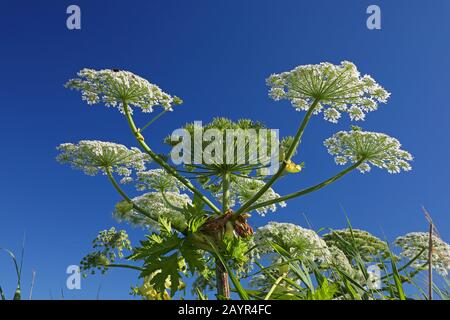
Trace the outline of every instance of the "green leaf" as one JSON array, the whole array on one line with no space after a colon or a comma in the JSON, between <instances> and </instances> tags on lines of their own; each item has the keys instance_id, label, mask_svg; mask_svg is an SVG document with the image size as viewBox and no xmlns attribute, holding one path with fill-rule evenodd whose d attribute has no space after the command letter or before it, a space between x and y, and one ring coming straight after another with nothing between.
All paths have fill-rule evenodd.
<instances>
[{"instance_id":1,"label":"green leaf","mask_svg":"<svg viewBox=\"0 0 450 320\"><path fill-rule=\"evenodd\" d=\"M163 256L158 259L147 265L146 264L145 270L141 273L140 277L144 277L149 276L156 273L150 281L151 285L159 292L163 293L166 289L166 280L170 280L170 295L173 297L179 287L181 277L179 271L179 258L177 252L167 257Z\"/></svg>"},{"instance_id":2,"label":"green leaf","mask_svg":"<svg viewBox=\"0 0 450 320\"><path fill-rule=\"evenodd\" d=\"M196 292L199 300L207 300L207 298L199 288L196 288Z\"/></svg>"},{"instance_id":3,"label":"green leaf","mask_svg":"<svg viewBox=\"0 0 450 320\"><path fill-rule=\"evenodd\" d=\"M158 221L160 228L161 232L164 233L171 234L172 232L171 222L167 219L163 217L159 217L158 220Z\"/></svg>"},{"instance_id":4,"label":"green leaf","mask_svg":"<svg viewBox=\"0 0 450 320\"><path fill-rule=\"evenodd\" d=\"M224 259L229 260L233 260L237 265L241 265L247 261L248 260L247 253L249 248L248 247L248 243L244 240L242 238L234 237L230 239L225 238L224 237L223 242L225 245L225 249L226 251Z\"/></svg>"},{"instance_id":5,"label":"green leaf","mask_svg":"<svg viewBox=\"0 0 450 320\"><path fill-rule=\"evenodd\" d=\"M199 213L203 213L203 211L205 204L201 198L196 194L194 194L193 202L193 206L196 210Z\"/></svg>"},{"instance_id":6,"label":"green leaf","mask_svg":"<svg viewBox=\"0 0 450 320\"><path fill-rule=\"evenodd\" d=\"M21 300L21 290L19 285L16 289L16 290L14 294L13 300Z\"/></svg>"},{"instance_id":7,"label":"green leaf","mask_svg":"<svg viewBox=\"0 0 450 320\"><path fill-rule=\"evenodd\" d=\"M6 251L9 256L10 256L12 260L16 271L17 279L17 285L13 300L20 300L21 298L20 283L21 285L21 273L23 258L23 247L22 250L22 261L19 266L19 264L17 260L15 254L14 256L13 252L5 248L1 248L0 246L0 250ZM3 292L1 292L1 293L3 297Z\"/></svg>"},{"instance_id":8,"label":"green leaf","mask_svg":"<svg viewBox=\"0 0 450 320\"><path fill-rule=\"evenodd\" d=\"M195 216L188 220L188 231L192 232L193 233L197 232L206 221L208 218L205 216Z\"/></svg>"},{"instance_id":9,"label":"green leaf","mask_svg":"<svg viewBox=\"0 0 450 320\"><path fill-rule=\"evenodd\" d=\"M214 252L217 257L223 265L227 271L232 282L238 294L242 300L250 300L250 299L245 289L243 288L238 279L225 261L223 257L217 249L215 245L210 241L210 244L213 249Z\"/></svg>"},{"instance_id":10,"label":"green leaf","mask_svg":"<svg viewBox=\"0 0 450 320\"><path fill-rule=\"evenodd\" d=\"M301 263L301 267L298 263L289 262L290 269L299 277L301 281L305 283L305 284L311 292L314 292L315 290L312 280L305 266ZM277 243L269 242L269 243L275 251L276 252L286 260L290 261L291 260L292 260L291 254L279 245Z\"/></svg>"},{"instance_id":11,"label":"green leaf","mask_svg":"<svg viewBox=\"0 0 450 320\"><path fill-rule=\"evenodd\" d=\"M129 258L133 260L143 260L149 262L160 257L178 248L181 243L183 239L179 238L176 233L169 236L163 236L155 234L151 234L153 235L147 236L147 240L141 242L142 247L136 248L133 253Z\"/></svg>"},{"instance_id":12,"label":"green leaf","mask_svg":"<svg viewBox=\"0 0 450 320\"><path fill-rule=\"evenodd\" d=\"M207 216L207 215L204 209L205 205L203 200L198 196L195 194L193 199L192 204L187 204L183 209L185 215L188 220L195 217L202 217Z\"/></svg>"},{"instance_id":13,"label":"green leaf","mask_svg":"<svg viewBox=\"0 0 450 320\"><path fill-rule=\"evenodd\" d=\"M400 274L399 273L396 264L394 260L393 255L390 249L389 248L389 252L391 259L391 266L394 280L398 295L399 295L400 300L406 300L406 296L404 292Z\"/></svg>"},{"instance_id":14,"label":"green leaf","mask_svg":"<svg viewBox=\"0 0 450 320\"><path fill-rule=\"evenodd\" d=\"M317 288L315 292L308 292L308 299L311 300L329 300L333 299L335 294L338 290L338 286L335 284L329 284L327 279L325 278L319 288Z\"/></svg>"},{"instance_id":15,"label":"green leaf","mask_svg":"<svg viewBox=\"0 0 450 320\"><path fill-rule=\"evenodd\" d=\"M203 254L190 243L189 241L185 240L181 246L180 248L180 252L184 259L188 267L189 272L193 275L195 272L202 273L206 267L206 262L204 261Z\"/></svg>"},{"instance_id":16,"label":"green leaf","mask_svg":"<svg viewBox=\"0 0 450 320\"><path fill-rule=\"evenodd\" d=\"M344 282L344 284L346 288L354 300L361 300L361 298L359 294L357 292L353 287L351 283L345 277Z\"/></svg>"}]
</instances>

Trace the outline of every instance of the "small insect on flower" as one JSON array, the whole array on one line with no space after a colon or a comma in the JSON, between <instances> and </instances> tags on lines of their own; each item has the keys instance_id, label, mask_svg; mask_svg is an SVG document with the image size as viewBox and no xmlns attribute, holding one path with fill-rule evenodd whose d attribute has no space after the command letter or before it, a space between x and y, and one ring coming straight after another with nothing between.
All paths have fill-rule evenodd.
<instances>
[{"instance_id":1,"label":"small insect on flower","mask_svg":"<svg viewBox=\"0 0 450 320\"><path fill-rule=\"evenodd\" d=\"M290 160L289 160L284 163L286 163L286 167L285 170L290 173L297 173L301 171L303 166L301 165L303 164L296 164Z\"/></svg>"}]
</instances>

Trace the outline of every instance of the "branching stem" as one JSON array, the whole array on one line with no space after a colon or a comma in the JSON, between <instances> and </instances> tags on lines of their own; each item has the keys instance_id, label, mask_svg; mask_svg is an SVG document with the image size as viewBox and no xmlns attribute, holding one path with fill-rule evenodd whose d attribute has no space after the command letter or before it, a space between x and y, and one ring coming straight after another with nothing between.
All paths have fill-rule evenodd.
<instances>
[{"instance_id":1,"label":"branching stem","mask_svg":"<svg viewBox=\"0 0 450 320\"><path fill-rule=\"evenodd\" d=\"M328 185L334 182L353 170L357 168L365 160L360 160L351 166L345 169L334 176L320 183L313 186L293 193L277 198L263 202L257 204L248 208L248 211L250 211L263 207L284 201L290 200L290 199L302 196L307 194L318 190L323 188Z\"/></svg>"},{"instance_id":2,"label":"branching stem","mask_svg":"<svg viewBox=\"0 0 450 320\"><path fill-rule=\"evenodd\" d=\"M132 132L136 138L138 142L147 154L149 154L152 159L163 168L170 174L178 180L196 195L217 214L220 214L220 210L200 191L187 179L179 174L176 169L171 166L153 151L145 142L140 132L136 126L129 109L128 105L123 102L123 106L128 123Z\"/></svg>"},{"instance_id":3,"label":"branching stem","mask_svg":"<svg viewBox=\"0 0 450 320\"><path fill-rule=\"evenodd\" d=\"M258 200L275 182L282 174L286 167L286 161L290 160L299 146L301 142L302 137L306 127L315 109L319 102L317 98L312 104L308 110L299 128L291 146L285 156L285 161L281 163L279 169L263 187L251 198L246 202L234 213L234 217L237 217L243 213L249 210L250 206Z\"/></svg>"}]
</instances>

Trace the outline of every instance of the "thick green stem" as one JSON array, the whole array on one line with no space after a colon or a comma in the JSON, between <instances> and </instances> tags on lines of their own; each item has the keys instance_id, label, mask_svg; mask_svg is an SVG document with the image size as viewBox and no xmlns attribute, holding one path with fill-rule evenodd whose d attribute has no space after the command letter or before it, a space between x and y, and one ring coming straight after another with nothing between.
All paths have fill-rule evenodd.
<instances>
[{"instance_id":1,"label":"thick green stem","mask_svg":"<svg viewBox=\"0 0 450 320\"><path fill-rule=\"evenodd\" d=\"M123 106L128 123L132 132L136 138L138 142L147 154L149 154L151 158L163 168L170 174L177 179L197 196L216 213L220 215L220 210L205 196L188 180L179 174L177 173L176 169L172 167L165 161L155 153L151 149L145 142L140 132L136 126L132 117L129 110L128 105L124 102Z\"/></svg>"},{"instance_id":2,"label":"thick green stem","mask_svg":"<svg viewBox=\"0 0 450 320\"><path fill-rule=\"evenodd\" d=\"M222 183L222 190L223 194L222 201L222 212L224 213L229 209L230 193L230 175L229 173L225 173L223 174Z\"/></svg>"},{"instance_id":3,"label":"thick green stem","mask_svg":"<svg viewBox=\"0 0 450 320\"><path fill-rule=\"evenodd\" d=\"M220 260L216 258L215 262L216 274L217 294L222 297L228 299L230 298L230 294L229 275L226 269ZM222 176L222 212L225 213L229 209L230 193L230 174L226 171Z\"/></svg>"},{"instance_id":4,"label":"thick green stem","mask_svg":"<svg viewBox=\"0 0 450 320\"><path fill-rule=\"evenodd\" d=\"M365 160L360 160L351 166L340 172L334 176L318 184L308 188L274 199L259 203L259 204L252 206L248 209L249 211L253 210L280 202L289 200L293 198L299 197L318 190L323 188L328 185L334 182L353 170L359 166Z\"/></svg>"},{"instance_id":5,"label":"thick green stem","mask_svg":"<svg viewBox=\"0 0 450 320\"><path fill-rule=\"evenodd\" d=\"M230 295L229 276L227 271L220 260L220 259L216 258L215 260L216 268L215 272L216 272L217 294L219 296L222 298L229 299Z\"/></svg>"},{"instance_id":6,"label":"thick green stem","mask_svg":"<svg viewBox=\"0 0 450 320\"><path fill-rule=\"evenodd\" d=\"M255 202L274 184L277 179L281 176L285 169L287 164L286 162L290 160L294 154L301 142L301 139L307 125L319 101L316 98L308 110L300 126L294 139L292 144L287 152L285 157L285 161L281 163L279 169L263 187L251 198L246 202L234 213L234 217L236 217L243 213L250 210L251 205Z\"/></svg>"}]
</instances>

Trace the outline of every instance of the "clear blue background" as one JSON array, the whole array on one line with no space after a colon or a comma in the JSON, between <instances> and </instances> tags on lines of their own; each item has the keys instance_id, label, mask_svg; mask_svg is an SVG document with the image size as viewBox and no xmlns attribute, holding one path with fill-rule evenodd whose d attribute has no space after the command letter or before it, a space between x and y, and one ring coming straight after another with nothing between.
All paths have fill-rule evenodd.
<instances>
[{"instance_id":1,"label":"clear blue background","mask_svg":"<svg viewBox=\"0 0 450 320\"><path fill-rule=\"evenodd\" d=\"M100 287L100 298L129 298L129 285L137 282L134 271L113 270L108 276L90 277L82 282L82 291L65 290L66 266L77 263L90 249L90 243L99 231L117 225L111 216L113 205L120 199L104 177L89 177L55 162L56 146L63 142L75 142L81 139L97 139L135 145L124 118L116 111L101 106L89 107L80 100L79 94L64 89L63 84L83 67L128 69L161 86L165 91L183 97L185 104L160 120L148 133L147 141L157 150L167 150L160 140L187 121L210 120L213 116L246 117L263 121L270 127L280 129L282 135L294 134L302 116L291 108L288 102L274 102L267 97L265 78L272 73L285 71L303 63L354 61L362 72L370 74L393 94L389 103L360 123L365 129L385 132L398 138L415 157L413 172L393 175L377 170L365 175L355 172L324 190L293 201L283 210L264 218L252 217L251 224L259 226L271 220L295 222L306 226L305 215L314 227L345 227L344 208L355 226L391 240L409 231L425 231L427 226L420 207L424 204L432 215L443 238L450 241L448 182L450 155L448 140L450 131L448 98L450 2L444 0L424 1L209 1L10 1L3 1L0 16L1 49L0 54L1 153L0 200L0 245L19 252L24 232L27 238L24 268L23 290L26 297L33 268L37 271L34 298L70 298L95 299ZM301 153L295 160L307 163L304 173L288 177L276 191L285 193L317 182L332 175L339 170L322 145L323 140L339 130L349 128L348 118L335 125L314 117L305 135ZM0 283L11 298L15 283L13 266L3 252L0 256ZM82 30L72 32L66 28L66 7L75 2L82 9ZM366 29L366 7L377 3L382 9L382 30ZM142 238L144 231L119 224L129 232L133 241ZM143 124L146 119L141 115L139 119Z\"/></svg>"}]
</instances>

